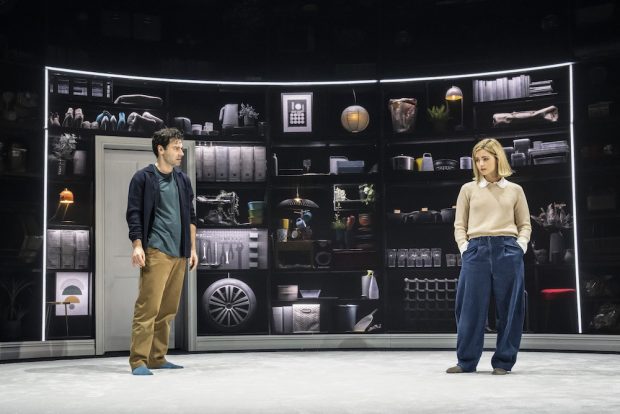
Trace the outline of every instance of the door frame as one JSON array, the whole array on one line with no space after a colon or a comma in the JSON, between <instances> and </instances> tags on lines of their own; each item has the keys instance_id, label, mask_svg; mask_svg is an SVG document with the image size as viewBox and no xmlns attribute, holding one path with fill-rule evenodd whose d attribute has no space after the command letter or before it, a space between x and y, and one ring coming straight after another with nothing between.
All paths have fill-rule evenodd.
<instances>
[{"instance_id":1,"label":"door frame","mask_svg":"<svg viewBox=\"0 0 620 414\"><path fill-rule=\"evenodd\" d=\"M104 155L106 149L123 150L152 150L151 139L117 136L107 136L95 135L95 265L94 274L95 306L95 355L101 355L105 353L105 311L104 307L105 291L104 277L105 273L105 253L104 249L105 231L103 210L105 206L104 193ZM196 270L190 272L184 280L183 295L176 321L181 323L175 324L175 341L179 347L188 351L192 351L194 341L189 339L196 337L196 325L195 321L196 309ZM189 177L194 191L196 191L195 170L195 141L184 139L185 158ZM130 249L131 245L128 240L127 249Z\"/></svg>"}]
</instances>

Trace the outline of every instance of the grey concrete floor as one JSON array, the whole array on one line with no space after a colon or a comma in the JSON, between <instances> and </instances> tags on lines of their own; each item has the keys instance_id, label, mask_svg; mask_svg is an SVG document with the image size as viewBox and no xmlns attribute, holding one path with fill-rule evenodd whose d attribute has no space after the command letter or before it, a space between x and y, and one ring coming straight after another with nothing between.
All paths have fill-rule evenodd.
<instances>
[{"instance_id":1,"label":"grey concrete floor","mask_svg":"<svg viewBox=\"0 0 620 414\"><path fill-rule=\"evenodd\" d=\"M454 351L330 351L325 352L286 352L220 353L173 355L168 359L186 366L184 370L158 371L151 377L131 376L126 357L117 357L7 363L0 365L0 414L27 413L352 413L499 412L507 413L620 413L620 354L521 352L513 372L505 376L491 376L490 358L492 354L486 351L475 374L444 374L445 369L455 363Z\"/></svg>"}]
</instances>

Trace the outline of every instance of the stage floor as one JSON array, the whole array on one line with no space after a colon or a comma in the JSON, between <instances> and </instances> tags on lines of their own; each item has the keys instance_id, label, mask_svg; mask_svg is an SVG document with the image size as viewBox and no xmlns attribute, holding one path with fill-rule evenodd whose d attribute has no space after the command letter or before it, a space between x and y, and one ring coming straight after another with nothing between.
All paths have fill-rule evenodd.
<instances>
[{"instance_id":1,"label":"stage floor","mask_svg":"<svg viewBox=\"0 0 620 414\"><path fill-rule=\"evenodd\" d=\"M169 356L169 361L186 366L181 370L159 370L149 377L131 376L126 357L109 357L4 363L0 364L0 410L1 414L24 413L150 413L380 413L463 412L544 413L620 413L620 354L521 352L513 372L505 376L491 376L490 352L484 353L477 372L472 374L445 374L444 370L455 363L455 353L451 351L368 351L258 352L181 354Z\"/></svg>"}]
</instances>

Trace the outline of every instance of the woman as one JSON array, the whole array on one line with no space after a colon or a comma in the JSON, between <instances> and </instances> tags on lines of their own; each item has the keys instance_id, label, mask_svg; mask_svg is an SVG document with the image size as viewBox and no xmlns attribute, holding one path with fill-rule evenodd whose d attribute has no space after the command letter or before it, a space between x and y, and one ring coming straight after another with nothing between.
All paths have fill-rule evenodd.
<instances>
[{"instance_id":1,"label":"woman","mask_svg":"<svg viewBox=\"0 0 620 414\"><path fill-rule=\"evenodd\" d=\"M520 344L525 313L523 256L526 251L531 232L530 213L522 187L505 179L513 174L501 144L496 139L483 139L474 146L472 153L474 164L474 181L462 185L457 201L455 224L455 239L462 255L462 268L459 277L456 300L457 344L457 365L448 369L446 373L463 373L475 371L483 350L484 333L491 293L495 296L497 320L497 337L496 350L491 361L494 375L504 375L510 371L515 363Z\"/></svg>"}]
</instances>

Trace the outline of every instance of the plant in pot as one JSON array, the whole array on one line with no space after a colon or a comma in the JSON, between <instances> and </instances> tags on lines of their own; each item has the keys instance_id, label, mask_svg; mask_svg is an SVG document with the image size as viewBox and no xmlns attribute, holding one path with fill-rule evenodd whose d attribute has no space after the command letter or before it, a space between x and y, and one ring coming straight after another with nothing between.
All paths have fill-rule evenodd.
<instances>
[{"instance_id":1,"label":"plant in pot","mask_svg":"<svg viewBox=\"0 0 620 414\"><path fill-rule=\"evenodd\" d=\"M376 195L374 187L374 184L370 184L364 183L366 184L360 184L359 186L360 200L366 205L374 204L376 200Z\"/></svg>"},{"instance_id":2,"label":"plant in pot","mask_svg":"<svg viewBox=\"0 0 620 414\"><path fill-rule=\"evenodd\" d=\"M252 106L248 104L241 103L241 108L239 112L239 117L242 117L245 126L254 126L259 114Z\"/></svg>"},{"instance_id":3,"label":"plant in pot","mask_svg":"<svg viewBox=\"0 0 620 414\"><path fill-rule=\"evenodd\" d=\"M22 279L16 279L14 275L7 279L0 279L0 290L2 294L4 306L0 310L0 330L3 340L15 340L21 338L21 320L27 312L17 299L35 283ZM4 296L9 299L5 303Z\"/></svg>"},{"instance_id":4,"label":"plant in pot","mask_svg":"<svg viewBox=\"0 0 620 414\"><path fill-rule=\"evenodd\" d=\"M445 132L447 129L448 122L451 118L449 114L449 110L445 104L438 106L432 106L426 109L434 129L437 132Z\"/></svg>"},{"instance_id":5,"label":"plant in pot","mask_svg":"<svg viewBox=\"0 0 620 414\"><path fill-rule=\"evenodd\" d=\"M58 161L57 171L57 175L64 175L66 170L66 161L72 158L77 145L77 138L75 134L63 133L54 140L52 147L52 151L54 159Z\"/></svg>"},{"instance_id":6,"label":"plant in pot","mask_svg":"<svg viewBox=\"0 0 620 414\"><path fill-rule=\"evenodd\" d=\"M340 248L344 247L344 239L345 235L346 225L345 221L340 217L339 213L335 213L334 218L331 224L331 228L333 229L334 233L334 244L336 248Z\"/></svg>"}]
</instances>

